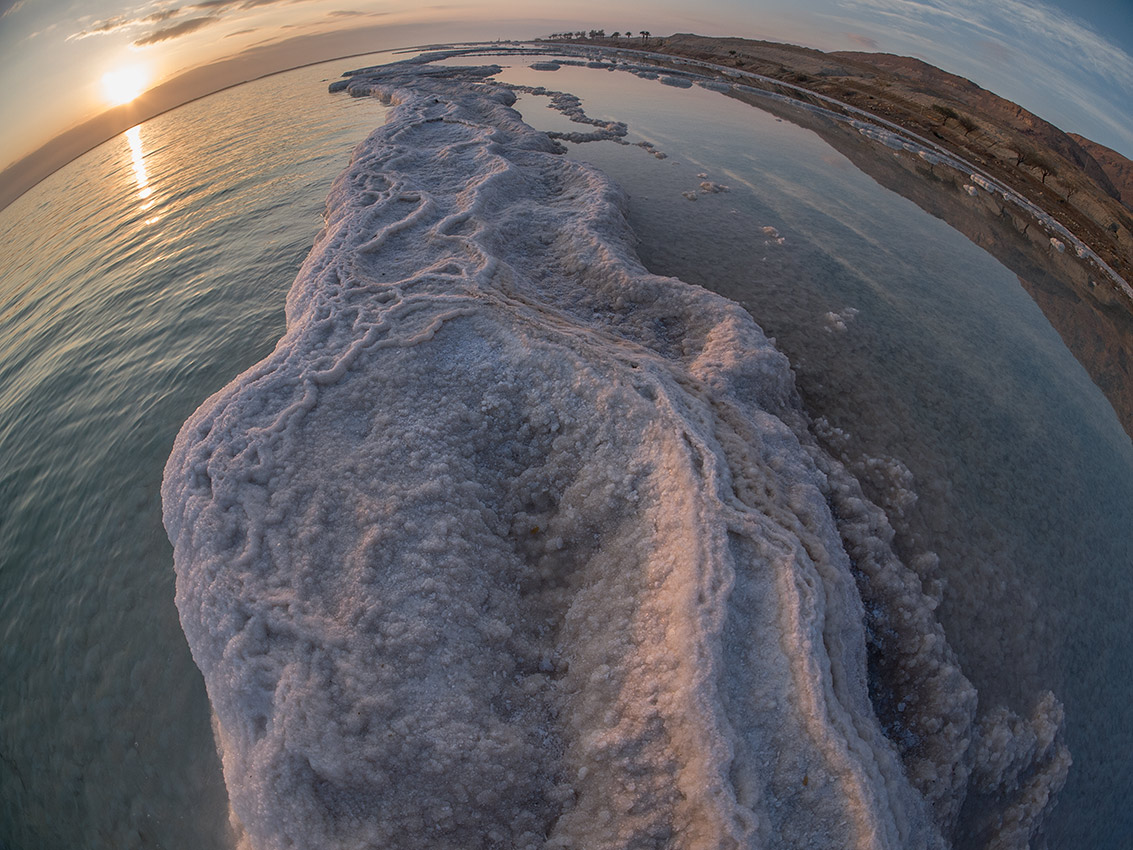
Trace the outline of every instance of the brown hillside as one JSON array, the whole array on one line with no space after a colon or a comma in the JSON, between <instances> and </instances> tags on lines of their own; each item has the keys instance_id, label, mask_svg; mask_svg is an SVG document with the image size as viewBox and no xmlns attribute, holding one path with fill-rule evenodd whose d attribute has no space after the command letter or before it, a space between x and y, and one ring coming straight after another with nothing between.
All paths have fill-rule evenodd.
<instances>
[{"instance_id":1,"label":"brown hillside","mask_svg":"<svg viewBox=\"0 0 1133 850\"><path fill-rule=\"evenodd\" d=\"M1097 161L1118 192L1121 200L1129 209L1133 210L1133 162L1122 155L1111 149L1074 133L1067 134Z\"/></svg>"},{"instance_id":2,"label":"brown hillside","mask_svg":"<svg viewBox=\"0 0 1133 850\"><path fill-rule=\"evenodd\" d=\"M792 86L791 96L806 98L806 91L838 100L821 104L837 111L844 104L886 120L941 145L1009 187L1045 211L1089 246L1126 281L1133 281L1133 211L1125 205L1109 173L1092 154L1099 146L1089 146L1025 109L967 80L913 58L877 53L843 52L829 53L792 45L736 38L714 38L681 33L661 38L585 39L575 40L651 54L647 59L663 66L668 60L656 54L671 54L677 67L682 57L770 77L766 83L752 78L749 84L773 89L780 83Z\"/></svg>"}]
</instances>

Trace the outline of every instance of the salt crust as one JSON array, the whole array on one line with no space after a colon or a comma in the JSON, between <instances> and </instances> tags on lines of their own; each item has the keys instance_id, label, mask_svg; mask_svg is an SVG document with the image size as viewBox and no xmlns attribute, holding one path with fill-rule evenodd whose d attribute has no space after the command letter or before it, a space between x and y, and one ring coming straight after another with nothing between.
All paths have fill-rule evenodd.
<instances>
[{"instance_id":1,"label":"salt crust","mask_svg":"<svg viewBox=\"0 0 1133 850\"><path fill-rule=\"evenodd\" d=\"M789 364L741 308L704 290L646 272L636 258L619 188L594 169L561 156L557 143L520 122L511 90L488 82L494 68L442 68L416 60L358 74L338 87L396 104L387 123L362 144L329 196L326 225L287 298L287 331L272 354L211 398L185 423L168 463L163 487L165 525L174 544L180 619L214 707L232 808L253 847L529 848L944 847L971 781L998 819L1006 847L1024 846L1070 761L1058 739L1061 709L1051 696L1027 723L1005 712L983 732L973 726L976 696L956 666L919 577L893 555L889 523L841 462L819 447L796 395Z\"/></svg>"}]
</instances>

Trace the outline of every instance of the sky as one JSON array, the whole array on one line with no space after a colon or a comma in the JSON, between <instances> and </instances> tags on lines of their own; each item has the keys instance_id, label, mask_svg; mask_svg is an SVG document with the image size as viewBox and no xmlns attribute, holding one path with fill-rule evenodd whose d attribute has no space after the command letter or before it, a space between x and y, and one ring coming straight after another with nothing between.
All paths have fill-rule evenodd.
<instances>
[{"instance_id":1,"label":"sky","mask_svg":"<svg viewBox=\"0 0 1133 850\"><path fill-rule=\"evenodd\" d=\"M1077 132L1133 158L1133 0L715 0L629 0L610 13L610 3L593 0L527 0L523 4L488 0L449 0L431 6L406 0L0 0L0 171L56 138L55 157L81 154L58 148L60 134L100 115L140 86L152 90L129 107L140 117L249 78L339 56L442 41L534 37L568 29L647 30L656 36L681 32L769 39L831 50L867 50L914 56L971 80L1022 105L1065 130ZM90 133L112 126L98 123Z\"/></svg>"}]
</instances>

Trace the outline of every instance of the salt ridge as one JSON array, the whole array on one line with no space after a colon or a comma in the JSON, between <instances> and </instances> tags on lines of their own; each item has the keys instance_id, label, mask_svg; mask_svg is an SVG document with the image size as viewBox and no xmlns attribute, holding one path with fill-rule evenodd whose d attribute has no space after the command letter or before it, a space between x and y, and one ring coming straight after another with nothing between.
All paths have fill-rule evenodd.
<instances>
[{"instance_id":1,"label":"salt ridge","mask_svg":"<svg viewBox=\"0 0 1133 850\"><path fill-rule=\"evenodd\" d=\"M512 91L489 81L496 68L442 68L417 59L357 74L337 87L395 104L387 123L362 144L329 195L326 224L287 298L287 331L272 354L204 403L178 436L163 483L164 519L175 550L178 610L214 709L232 809L252 847L536 848L943 847L971 781L1039 781L1058 748L1059 707L1052 697L1034 723L1005 713L991 735L974 727L976 695L959 670L917 579L892 553L889 524L841 464L820 449L798 400L789 364L740 307L704 290L648 273L637 261L618 186L519 120ZM884 630L886 694L910 702L882 723L868 693L865 622ZM1013 820L1026 839L1042 810Z\"/></svg>"}]
</instances>

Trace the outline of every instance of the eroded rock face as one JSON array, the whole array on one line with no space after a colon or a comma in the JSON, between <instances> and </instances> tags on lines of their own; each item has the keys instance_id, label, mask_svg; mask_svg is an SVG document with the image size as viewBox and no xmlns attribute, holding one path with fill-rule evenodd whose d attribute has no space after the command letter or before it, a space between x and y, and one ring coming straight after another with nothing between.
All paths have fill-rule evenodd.
<instances>
[{"instance_id":1,"label":"eroded rock face","mask_svg":"<svg viewBox=\"0 0 1133 850\"><path fill-rule=\"evenodd\" d=\"M1133 211L1133 163L1129 159L1107 147L1074 133L1067 134L1082 147L1100 166L1118 193L1119 198L1126 207Z\"/></svg>"}]
</instances>

